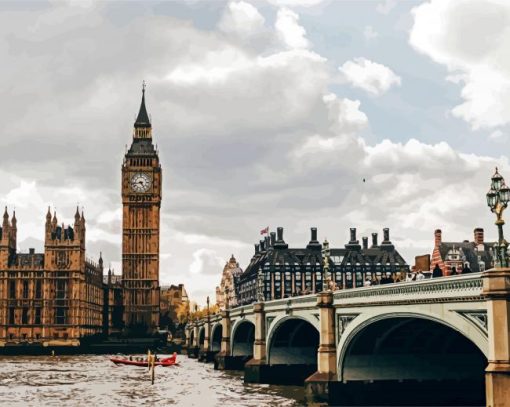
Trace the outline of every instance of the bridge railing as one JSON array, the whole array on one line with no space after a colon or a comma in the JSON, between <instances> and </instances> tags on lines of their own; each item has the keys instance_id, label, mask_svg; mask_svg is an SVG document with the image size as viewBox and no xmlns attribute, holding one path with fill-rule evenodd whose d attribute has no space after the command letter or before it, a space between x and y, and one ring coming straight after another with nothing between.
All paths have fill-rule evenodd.
<instances>
[{"instance_id":1,"label":"bridge railing","mask_svg":"<svg viewBox=\"0 0 510 407\"><path fill-rule=\"evenodd\" d=\"M342 290L334 293L334 305L353 304L372 304L376 303L380 304L389 302L394 303L402 302L409 303L418 302L422 303L427 302L437 302L474 301L483 299L482 292L482 282L481 273L474 273L465 275L436 278L419 281L392 283L393 284L364 287L351 290Z\"/></svg>"}]
</instances>

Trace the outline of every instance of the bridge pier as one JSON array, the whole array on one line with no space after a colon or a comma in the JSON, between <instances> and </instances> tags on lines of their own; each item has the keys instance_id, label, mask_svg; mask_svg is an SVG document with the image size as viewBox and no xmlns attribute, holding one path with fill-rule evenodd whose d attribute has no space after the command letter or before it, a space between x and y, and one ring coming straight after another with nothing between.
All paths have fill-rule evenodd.
<instances>
[{"instance_id":1,"label":"bridge pier","mask_svg":"<svg viewBox=\"0 0 510 407\"><path fill-rule=\"evenodd\" d=\"M245 365L244 383L261 383L265 382L269 371L269 367L266 361L266 341L265 334L266 336L265 318L264 303L255 303L253 306L253 310L255 317L255 338L253 348L253 358L248 361Z\"/></svg>"},{"instance_id":2,"label":"bridge pier","mask_svg":"<svg viewBox=\"0 0 510 407\"><path fill-rule=\"evenodd\" d=\"M230 346L231 326L230 314L228 310L221 311L221 320L222 332L221 345L220 352L214 356L214 368L217 370L231 370L232 358Z\"/></svg>"},{"instance_id":3,"label":"bridge pier","mask_svg":"<svg viewBox=\"0 0 510 407\"><path fill-rule=\"evenodd\" d=\"M308 403L328 405L329 397L329 390L332 382L337 382L337 376L336 348L335 321L335 309L333 305L333 293L329 291L319 293L317 297L317 305L319 309L320 327L320 343L317 358L318 362L317 371L305 380L304 386L305 388L305 397Z\"/></svg>"},{"instance_id":4,"label":"bridge pier","mask_svg":"<svg viewBox=\"0 0 510 407\"><path fill-rule=\"evenodd\" d=\"M486 403L487 407L502 407L507 406L510 401L510 268L496 268L482 273L483 283L483 293L488 299L487 303L489 350L489 363L486 369Z\"/></svg>"},{"instance_id":5,"label":"bridge pier","mask_svg":"<svg viewBox=\"0 0 510 407\"><path fill-rule=\"evenodd\" d=\"M198 359L200 362L209 363L214 361L214 356L216 353L211 350L211 344L212 340L211 335L211 325L209 317L205 325L205 331L204 344L202 349L200 349Z\"/></svg>"},{"instance_id":6,"label":"bridge pier","mask_svg":"<svg viewBox=\"0 0 510 407\"><path fill-rule=\"evenodd\" d=\"M191 326L191 330L193 331L193 335L191 343L187 350L187 356L190 358L198 358L199 350L199 328L197 324Z\"/></svg>"}]
</instances>

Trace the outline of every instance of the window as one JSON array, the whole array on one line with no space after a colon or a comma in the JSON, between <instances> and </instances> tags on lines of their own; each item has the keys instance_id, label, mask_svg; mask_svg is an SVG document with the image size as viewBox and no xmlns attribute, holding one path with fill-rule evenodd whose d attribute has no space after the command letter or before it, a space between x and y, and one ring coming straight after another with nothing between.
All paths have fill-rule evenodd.
<instances>
[{"instance_id":1,"label":"window","mask_svg":"<svg viewBox=\"0 0 510 407\"><path fill-rule=\"evenodd\" d=\"M14 323L15 325L15 309L13 308L9 308L9 324L13 325Z\"/></svg>"},{"instance_id":2,"label":"window","mask_svg":"<svg viewBox=\"0 0 510 407\"><path fill-rule=\"evenodd\" d=\"M67 281L65 280L60 280L60 279L55 282L56 288L55 286L56 294L56 299L63 299L67 298Z\"/></svg>"},{"instance_id":3,"label":"window","mask_svg":"<svg viewBox=\"0 0 510 407\"><path fill-rule=\"evenodd\" d=\"M58 307L57 309L56 307L55 318L55 323L58 324L66 324L67 310L64 308Z\"/></svg>"},{"instance_id":4,"label":"window","mask_svg":"<svg viewBox=\"0 0 510 407\"><path fill-rule=\"evenodd\" d=\"M41 324L41 308L35 308L34 320L34 324Z\"/></svg>"},{"instance_id":5,"label":"window","mask_svg":"<svg viewBox=\"0 0 510 407\"><path fill-rule=\"evenodd\" d=\"M41 298L42 296L42 287L41 280L36 280L35 294L35 298Z\"/></svg>"},{"instance_id":6,"label":"window","mask_svg":"<svg viewBox=\"0 0 510 407\"><path fill-rule=\"evenodd\" d=\"M9 282L9 296L11 299L15 299L16 297L16 281L12 280L10 281Z\"/></svg>"},{"instance_id":7,"label":"window","mask_svg":"<svg viewBox=\"0 0 510 407\"><path fill-rule=\"evenodd\" d=\"M23 283L23 297L24 299L29 298L29 282L26 280L24 280Z\"/></svg>"},{"instance_id":8,"label":"window","mask_svg":"<svg viewBox=\"0 0 510 407\"><path fill-rule=\"evenodd\" d=\"M22 311L22 324L28 324L28 308L23 308Z\"/></svg>"}]
</instances>

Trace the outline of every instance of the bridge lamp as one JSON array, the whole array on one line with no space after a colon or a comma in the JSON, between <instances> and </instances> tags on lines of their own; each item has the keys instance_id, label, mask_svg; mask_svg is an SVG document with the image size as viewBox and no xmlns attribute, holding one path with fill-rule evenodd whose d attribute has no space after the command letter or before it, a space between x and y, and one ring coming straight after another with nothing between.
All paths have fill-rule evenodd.
<instances>
[{"instance_id":1,"label":"bridge lamp","mask_svg":"<svg viewBox=\"0 0 510 407\"><path fill-rule=\"evenodd\" d=\"M331 282L329 270L330 250L329 243L326 238L323 244L322 254L323 260L323 291L330 290Z\"/></svg>"},{"instance_id":2,"label":"bridge lamp","mask_svg":"<svg viewBox=\"0 0 510 407\"><path fill-rule=\"evenodd\" d=\"M495 174L492 176L490 189L486 196L488 205L492 212L496 214L497 219L495 223L498 228L498 244L496 252L497 262L497 267L508 267L509 265L508 252L507 254L508 244L504 238L503 231L503 226L505 223L502 217L504 211L507 207L510 200L510 188L506 184L504 179L498 171L496 166Z\"/></svg>"}]
</instances>

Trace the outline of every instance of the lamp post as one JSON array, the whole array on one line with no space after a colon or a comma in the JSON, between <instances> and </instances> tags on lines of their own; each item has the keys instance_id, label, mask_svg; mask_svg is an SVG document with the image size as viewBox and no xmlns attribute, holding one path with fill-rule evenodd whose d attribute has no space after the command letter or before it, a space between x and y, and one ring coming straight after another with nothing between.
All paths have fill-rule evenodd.
<instances>
[{"instance_id":1,"label":"lamp post","mask_svg":"<svg viewBox=\"0 0 510 407\"><path fill-rule=\"evenodd\" d=\"M257 296L257 302L263 302L265 301L264 288L264 280L263 275L262 268L259 268L257 275L257 284L256 288Z\"/></svg>"},{"instance_id":2,"label":"lamp post","mask_svg":"<svg viewBox=\"0 0 510 407\"><path fill-rule=\"evenodd\" d=\"M487 199L487 203L492 212L496 214L497 219L495 223L498 228L498 243L496 253L497 262L496 267L508 267L509 265L507 249L508 249L508 242L504 239L503 230L503 226L505 223L502 216L510 200L510 188L506 186L504 179L499 173L497 167L496 168L495 172L491 179L491 184L489 192L486 195Z\"/></svg>"},{"instance_id":3,"label":"lamp post","mask_svg":"<svg viewBox=\"0 0 510 407\"><path fill-rule=\"evenodd\" d=\"M329 243L326 238L323 244L322 254L323 260L323 291L329 291L331 288L331 280L329 270L330 251L329 244Z\"/></svg>"}]
</instances>

